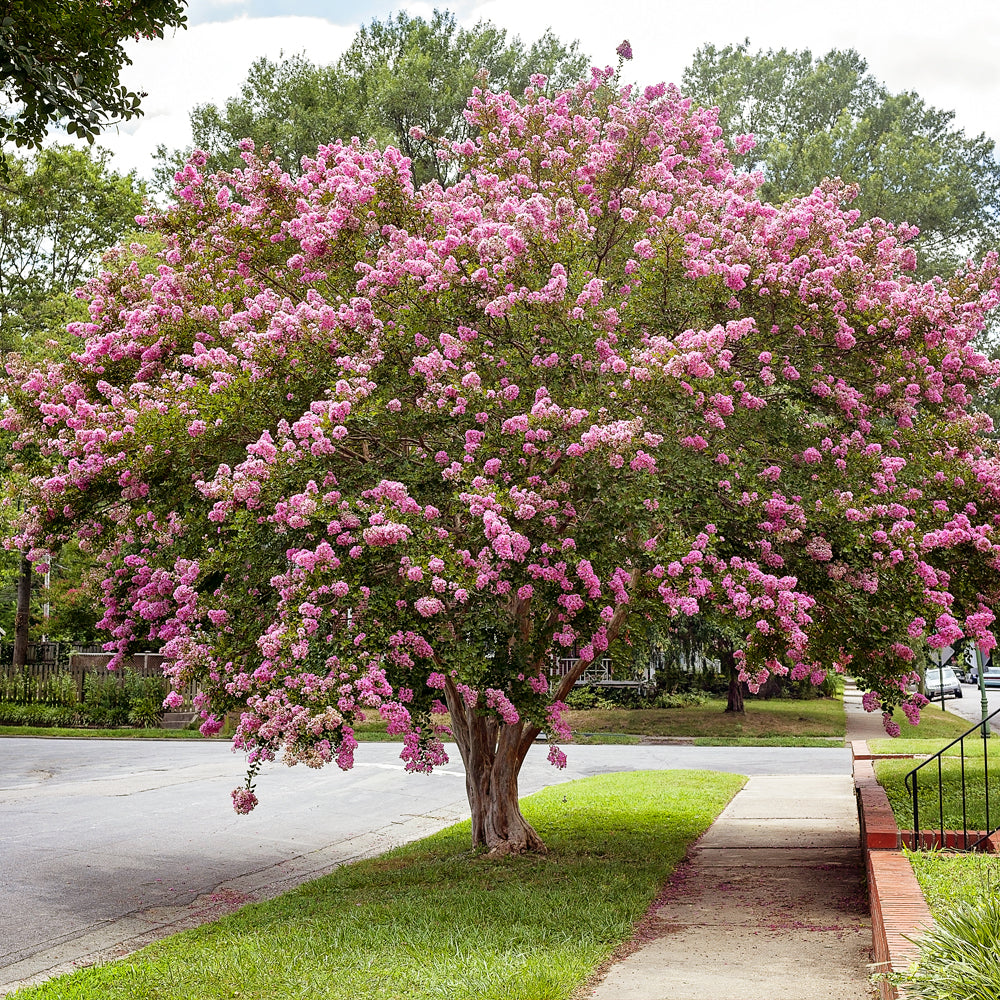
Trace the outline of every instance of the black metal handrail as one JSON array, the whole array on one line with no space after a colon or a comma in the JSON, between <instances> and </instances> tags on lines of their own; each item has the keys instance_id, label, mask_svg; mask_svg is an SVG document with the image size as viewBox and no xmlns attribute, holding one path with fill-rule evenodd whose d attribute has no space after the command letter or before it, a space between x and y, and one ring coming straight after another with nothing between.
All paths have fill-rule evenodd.
<instances>
[{"instance_id":1,"label":"black metal handrail","mask_svg":"<svg viewBox=\"0 0 1000 1000\"><path fill-rule=\"evenodd\" d=\"M991 827L990 811L989 767L988 763L987 742L990 733L989 722L1000 713L998 708L960 736L913 769L905 776L905 785L911 796L913 815L913 848L917 849L920 844L921 829L919 822L919 784L916 773L936 761L938 778L938 811L940 842L944 847L945 839L943 797L943 776L942 759L944 754L958 743L960 747L963 832L961 843L963 850L974 850L1000 828L1000 824ZM986 829L970 846L967 816L967 793L965 763L965 739L978 732L983 743L985 818Z\"/></svg>"}]
</instances>

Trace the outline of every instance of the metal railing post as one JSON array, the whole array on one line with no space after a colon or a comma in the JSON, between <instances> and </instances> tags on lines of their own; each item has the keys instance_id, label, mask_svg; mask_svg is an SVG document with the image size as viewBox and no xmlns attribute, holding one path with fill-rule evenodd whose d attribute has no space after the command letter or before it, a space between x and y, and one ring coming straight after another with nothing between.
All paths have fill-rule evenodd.
<instances>
[{"instance_id":1,"label":"metal railing post","mask_svg":"<svg viewBox=\"0 0 1000 1000\"><path fill-rule=\"evenodd\" d=\"M985 687L984 668L984 664L981 651L977 643L974 646L977 669L978 682L981 698L981 707L982 733L985 741L989 735L989 728L987 722L989 705Z\"/></svg>"},{"instance_id":2,"label":"metal railing post","mask_svg":"<svg viewBox=\"0 0 1000 1000\"><path fill-rule=\"evenodd\" d=\"M1000 714L999 708L967 731L911 770L904 778L905 787L910 791L913 819L913 845L921 844L919 812L919 772L933 762L937 762L938 782L939 816L941 846L945 846L945 832L943 797L943 759L946 752L958 744L960 752L960 765L963 833L962 843L965 850L975 849L997 831L992 827L989 776L988 748L989 722L993 717ZM986 828L976 842L970 845L968 832L967 779L965 765L964 740L975 732L981 732L983 740L983 753L985 824Z\"/></svg>"}]
</instances>

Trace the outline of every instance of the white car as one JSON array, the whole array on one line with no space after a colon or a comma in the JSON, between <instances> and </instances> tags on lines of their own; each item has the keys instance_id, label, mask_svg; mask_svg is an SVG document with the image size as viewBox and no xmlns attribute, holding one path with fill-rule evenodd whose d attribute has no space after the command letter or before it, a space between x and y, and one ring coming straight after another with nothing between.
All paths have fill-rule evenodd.
<instances>
[{"instance_id":1,"label":"white car","mask_svg":"<svg viewBox=\"0 0 1000 1000\"><path fill-rule=\"evenodd\" d=\"M963 695L961 684L953 668L949 666L940 667L933 666L926 668L925 677L925 695L932 700L940 699L943 693L946 697L950 695L961 699Z\"/></svg>"}]
</instances>

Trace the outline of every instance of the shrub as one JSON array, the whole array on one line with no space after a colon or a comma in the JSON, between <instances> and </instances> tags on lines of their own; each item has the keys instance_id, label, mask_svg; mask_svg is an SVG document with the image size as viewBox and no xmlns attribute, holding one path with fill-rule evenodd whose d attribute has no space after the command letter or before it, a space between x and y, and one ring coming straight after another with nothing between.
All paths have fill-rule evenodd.
<instances>
[{"instance_id":1,"label":"shrub","mask_svg":"<svg viewBox=\"0 0 1000 1000\"><path fill-rule=\"evenodd\" d=\"M568 707L575 710L590 710L594 709L605 710L617 707L614 701L605 696L601 690L591 686L579 686L572 690L565 700Z\"/></svg>"},{"instance_id":2,"label":"shrub","mask_svg":"<svg viewBox=\"0 0 1000 1000\"><path fill-rule=\"evenodd\" d=\"M103 728L123 727L129 725L142 728L151 728L160 725L163 713L162 703L166 693L165 680L159 677L140 677L130 670L122 674L96 669L85 678L85 687L81 713L85 724Z\"/></svg>"},{"instance_id":3,"label":"shrub","mask_svg":"<svg viewBox=\"0 0 1000 1000\"><path fill-rule=\"evenodd\" d=\"M126 725L129 717L129 698L123 678L116 674L102 670L94 670L85 677L83 701L81 707L81 712L84 723L101 728L112 728Z\"/></svg>"},{"instance_id":4,"label":"shrub","mask_svg":"<svg viewBox=\"0 0 1000 1000\"><path fill-rule=\"evenodd\" d=\"M1000 898L987 897L977 903L960 903L952 910L939 916L935 927L919 941L920 955L917 964L904 978L907 994L912 1000L983 1000L1000 997L1000 964L996 961L1000 946Z\"/></svg>"},{"instance_id":5,"label":"shrub","mask_svg":"<svg viewBox=\"0 0 1000 1000\"><path fill-rule=\"evenodd\" d=\"M660 692L695 692L716 697L725 695L728 689L728 677L722 672L710 669L689 669L681 665L679 660L670 660L656 671L656 689Z\"/></svg>"},{"instance_id":6,"label":"shrub","mask_svg":"<svg viewBox=\"0 0 1000 1000\"><path fill-rule=\"evenodd\" d=\"M125 685L128 696L129 710L128 721L130 725L139 728L155 728L161 724L164 710L163 703L166 692L164 679L154 677L141 677L134 675L127 675Z\"/></svg>"},{"instance_id":7,"label":"shrub","mask_svg":"<svg viewBox=\"0 0 1000 1000\"><path fill-rule=\"evenodd\" d=\"M34 704L24 704L0 701L0 725L46 727L72 727L76 720L76 711L71 707Z\"/></svg>"},{"instance_id":8,"label":"shrub","mask_svg":"<svg viewBox=\"0 0 1000 1000\"><path fill-rule=\"evenodd\" d=\"M663 692L657 695L654 700L654 707L667 709L672 708L680 708L696 706L704 704L711 700L711 696L705 692L693 691L686 692Z\"/></svg>"}]
</instances>

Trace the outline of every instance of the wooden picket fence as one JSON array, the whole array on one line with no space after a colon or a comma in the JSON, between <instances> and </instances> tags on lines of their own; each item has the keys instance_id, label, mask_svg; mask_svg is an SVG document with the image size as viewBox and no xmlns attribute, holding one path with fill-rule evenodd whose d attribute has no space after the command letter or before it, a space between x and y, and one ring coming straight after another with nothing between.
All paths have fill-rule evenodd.
<instances>
[{"instance_id":1,"label":"wooden picket fence","mask_svg":"<svg viewBox=\"0 0 1000 1000\"><path fill-rule=\"evenodd\" d=\"M126 658L115 672L108 672L106 668L113 654L103 651L99 645L89 645L47 642L28 644L26 666L22 669L14 669L11 643L0 645L0 700L59 705L71 705L83 701L86 676L93 674L116 677L123 683L128 672L143 677L164 678L164 694L169 690L161 669L166 657L154 652L145 652ZM190 710L194 690L181 691L184 702L180 710Z\"/></svg>"}]
</instances>

